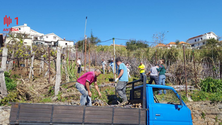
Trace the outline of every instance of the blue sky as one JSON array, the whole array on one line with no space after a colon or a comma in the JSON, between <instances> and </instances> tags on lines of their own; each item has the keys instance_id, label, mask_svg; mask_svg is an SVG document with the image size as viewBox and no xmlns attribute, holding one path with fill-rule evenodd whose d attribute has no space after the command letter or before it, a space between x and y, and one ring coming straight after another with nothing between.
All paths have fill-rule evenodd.
<instances>
[{"instance_id":1,"label":"blue sky","mask_svg":"<svg viewBox=\"0 0 222 125\"><path fill-rule=\"evenodd\" d=\"M103 41L113 38L144 40L151 42L153 42L152 36L156 33L165 32L165 38L164 43L168 43L175 40L185 41L191 37L212 31L219 36L222 36L222 20L221 11L222 0L9 0L1 1L0 14L1 19L0 22L0 29L2 30L8 27L3 23L3 19L5 15L12 17L12 23L9 27L16 26L16 22L13 18L18 17L18 25L28 24L32 29L45 34L53 32L62 38L66 38L68 40L73 40L77 41L83 39L84 37L85 17L88 16L86 34L88 36L90 36L91 30L95 36L99 37ZM116 40L116 44L120 44L125 45L126 40ZM112 44L112 41L100 43L103 45L108 45Z\"/></svg>"}]
</instances>

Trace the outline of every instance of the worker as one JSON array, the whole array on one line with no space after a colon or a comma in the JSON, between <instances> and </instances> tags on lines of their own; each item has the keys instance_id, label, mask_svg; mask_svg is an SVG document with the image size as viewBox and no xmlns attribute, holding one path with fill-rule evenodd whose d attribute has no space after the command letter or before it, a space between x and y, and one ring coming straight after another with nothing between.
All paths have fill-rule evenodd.
<instances>
[{"instance_id":1,"label":"worker","mask_svg":"<svg viewBox=\"0 0 222 125\"><path fill-rule=\"evenodd\" d=\"M102 64L103 74L105 74L106 65L107 65L104 59L102 59Z\"/></svg>"},{"instance_id":2,"label":"worker","mask_svg":"<svg viewBox=\"0 0 222 125\"><path fill-rule=\"evenodd\" d=\"M158 66L156 67L158 67L157 70L159 73L159 85L165 85L165 81L166 77L165 75L166 71L165 61L166 60L162 59L159 61L160 65ZM162 90L159 90L159 94L157 95L161 95L162 94ZM166 90L164 90L164 94L166 94Z\"/></svg>"},{"instance_id":3,"label":"worker","mask_svg":"<svg viewBox=\"0 0 222 125\"><path fill-rule=\"evenodd\" d=\"M154 80L155 84L158 84L158 74L157 67L158 69L158 64L154 65L156 66L151 67L150 72L149 70L148 75L150 75L150 79L149 84L153 84L152 83Z\"/></svg>"},{"instance_id":4,"label":"worker","mask_svg":"<svg viewBox=\"0 0 222 125\"><path fill-rule=\"evenodd\" d=\"M84 74L80 77L78 78L76 83L76 87L81 94L82 94L80 100L80 104L83 105L92 106L92 103L91 98L92 94L90 90L90 85L94 82L95 89L96 89L100 97L101 97L101 94L97 84L97 78L101 73L102 72L98 69L94 70L96 71L88 72Z\"/></svg>"},{"instance_id":5,"label":"worker","mask_svg":"<svg viewBox=\"0 0 222 125\"><path fill-rule=\"evenodd\" d=\"M114 66L113 59L112 58L109 65L111 68L113 74L114 72Z\"/></svg>"},{"instance_id":6,"label":"worker","mask_svg":"<svg viewBox=\"0 0 222 125\"><path fill-rule=\"evenodd\" d=\"M126 63L127 70L128 74L128 77L131 78L130 73L130 67L129 63Z\"/></svg>"},{"instance_id":7,"label":"worker","mask_svg":"<svg viewBox=\"0 0 222 125\"><path fill-rule=\"evenodd\" d=\"M127 101L128 103L127 98L125 90L126 92L126 86L128 81L128 77L127 68L125 64L123 63L122 62L121 58L119 57L117 58L116 59L116 63L119 67L117 71L118 71L118 76L115 80L116 83L118 81L116 88L116 90L122 100L122 103L121 104L127 103Z\"/></svg>"},{"instance_id":8,"label":"worker","mask_svg":"<svg viewBox=\"0 0 222 125\"><path fill-rule=\"evenodd\" d=\"M77 62L78 72L79 73L81 73L81 58L78 58Z\"/></svg>"},{"instance_id":9,"label":"worker","mask_svg":"<svg viewBox=\"0 0 222 125\"><path fill-rule=\"evenodd\" d=\"M143 79L143 77L145 73L145 65L141 62L138 68L140 72L140 79Z\"/></svg>"}]
</instances>

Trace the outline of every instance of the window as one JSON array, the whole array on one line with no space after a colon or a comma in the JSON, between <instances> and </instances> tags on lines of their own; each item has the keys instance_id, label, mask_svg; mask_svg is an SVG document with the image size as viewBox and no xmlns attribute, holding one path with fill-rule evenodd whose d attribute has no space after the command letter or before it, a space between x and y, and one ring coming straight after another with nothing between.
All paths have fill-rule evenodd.
<instances>
[{"instance_id":1,"label":"window","mask_svg":"<svg viewBox=\"0 0 222 125\"><path fill-rule=\"evenodd\" d=\"M48 36L45 37L48 38Z\"/></svg>"},{"instance_id":2,"label":"window","mask_svg":"<svg viewBox=\"0 0 222 125\"><path fill-rule=\"evenodd\" d=\"M202 41L202 38L201 39Z\"/></svg>"},{"instance_id":3,"label":"window","mask_svg":"<svg viewBox=\"0 0 222 125\"><path fill-rule=\"evenodd\" d=\"M53 36L53 39L56 39L56 36Z\"/></svg>"},{"instance_id":4,"label":"window","mask_svg":"<svg viewBox=\"0 0 222 125\"><path fill-rule=\"evenodd\" d=\"M67 45L67 43L64 44Z\"/></svg>"},{"instance_id":5,"label":"window","mask_svg":"<svg viewBox=\"0 0 222 125\"><path fill-rule=\"evenodd\" d=\"M202 43L205 44L205 42Z\"/></svg>"},{"instance_id":6,"label":"window","mask_svg":"<svg viewBox=\"0 0 222 125\"><path fill-rule=\"evenodd\" d=\"M27 44L27 42L24 42L24 44Z\"/></svg>"},{"instance_id":7,"label":"window","mask_svg":"<svg viewBox=\"0 0 222 125\"><path fill-rule=\"evenodd\" d=\"M21 30L21 28L18 29Z\"/></svg>"},{"instance_id":8,"label":"window","mask_svg":"<svg viewBox=\"0 0 222 125\"><path fill-rule=\"evenodd\" d=\"M198 40L199 42L199 39Z\"/></svg>"},{"instance_id":9,"label":"window","mask_svg":"<svg viewBox=\"0 0 222 125\"><path fill-rule=\"evenodd\" d=\"M196 43L196 38L195 41Z\"/></svg>"},{"instance_id":10,"label":"window","mask_svg":"<svg viewBox=\"0 0 222 125\"><path fill-rule=\"evenodd\" d=\"M194 43L193 45L190 46L193 47L194 47Z\"/></svg>"},{"instance_id":11,"label":"window","mask_svg":"<svg viewBox=\"0 0 222 125\"><path fill-rule=\"evenodd\" d=\"M155 103L170 104L180 105L180 100L177 96L175 92L174 94L174 91L169 89L153 88L154 100ZM162 93L160 96L159 93L161 90L162 92Z\"/></svg>"}]
</instances>

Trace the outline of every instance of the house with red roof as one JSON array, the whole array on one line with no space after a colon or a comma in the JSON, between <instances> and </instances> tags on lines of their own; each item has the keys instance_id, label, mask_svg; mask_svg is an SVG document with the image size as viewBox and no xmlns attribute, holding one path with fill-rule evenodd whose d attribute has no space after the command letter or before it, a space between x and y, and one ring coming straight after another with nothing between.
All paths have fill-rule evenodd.
<instances>
[{"instance_id":1,"label":"house with red roof","mask_svg":"<svg viewBox=\"0 0 222 125\"><path fill-rule=\"evenodd\" d=\"M197 48L198 48L206 44L207 40L210 39L216 39L217 41L218 37L214 32L209 32L201 35L200 35L189 38L186 42L187 43L188 43L192 46L190 47Z\"/></svg>"},{"instance_id":2,"label":"house with red roof","mask_svg":"<svg viewBox=\"0 0 222 125\"><path fill-rule=\"evenodd\" d=\"M158 43L155 47L161 48L168 47L166 45L162 43Z\"/></svg>"},{"instance_id":3,"label":"house with red roof","mask_svg":"<svg viewBox=\"0 0 222 125\"><path fill-rule=\"evenodd\" d=\"M177 46L175 42L171 42L166 45L168 48L174 47L178 47Z\"/></svg>"}]
</instances>

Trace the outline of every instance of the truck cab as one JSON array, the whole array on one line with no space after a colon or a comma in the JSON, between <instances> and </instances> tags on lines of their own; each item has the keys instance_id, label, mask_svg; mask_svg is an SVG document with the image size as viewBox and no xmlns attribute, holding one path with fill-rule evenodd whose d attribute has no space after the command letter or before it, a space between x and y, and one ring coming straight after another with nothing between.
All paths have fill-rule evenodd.
<instances>
[{"instance_id":1,"label":"truck cab","mask_svg":"<svg viewBox=\"0 0 222 125\"><path fill-rule=\"evenodd\" d=\"M147 110L147 125L192 125L192 118L190 109L188 108L174 88L169 86L158 85L146 84L146 89L145 96L147 97L142 97L144 96L143 92L144 90L143 85L137 86L133 88L135 89L131 89L130 94L130 101L133 103L141 103L146 106ZM142 100L145 98L145 101ZM159 93L163 92L162 93L162 94Z\"/></svg>"}]
</instances>

